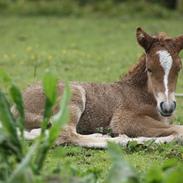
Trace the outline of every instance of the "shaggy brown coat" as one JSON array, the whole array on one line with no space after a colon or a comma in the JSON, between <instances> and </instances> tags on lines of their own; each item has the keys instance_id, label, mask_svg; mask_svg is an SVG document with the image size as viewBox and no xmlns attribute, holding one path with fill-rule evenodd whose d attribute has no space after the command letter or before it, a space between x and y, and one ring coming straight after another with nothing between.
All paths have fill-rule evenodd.
<instances>
[{"instance_id":1,"label":"shaggy brown coat","mask_svg":"<svg viewBox=\"0 0 183 183\"><path fill-rule=\"evenodd\" d=\"M158 142L165 142L170 141L176 137L183 135L183 127L166 123L171 118L162 116L157 109L157 102L153 92L155 87L150 86L149 82L150 76L148 75L147 64L147 55L153 59L153 51L164 49L168 49L173 58L174 63L172 64L176 65L175 56L183 47L183 36L178 37L173 39L169 38L162 34L153 38L146 33L142 29L138 28L137 31L137 39L140 45L144 48L146 53L140 59L137 65L126 75L119 81L111 84L81 83L74 82L70 84L72 91L72 98L69 105L70 113L70 121L61 133L60 137L58 139L57 144L70 143L83 146L96 147L106 147L107 141L113 141L118 143L124 145L130 140L137 140L139 143L150 139L154 139ZM29 130L40 127L44 110L45 98L41 84L36 84L27 88L23 94L26 118L26 126ZM116 137L112 138L107 135L95 134L99 128L108 129L112 129L112 134ZM62 81L58 85L58 98L61 98L64 87ZM54 116L58 111L58 106L55 106L53 113ZM176 82L174 80L172 85L176 86ZM163 86L153 85L159 88ZM163 75L157 77L159 78L163 77Z\"/></svg>"}]
</instances>

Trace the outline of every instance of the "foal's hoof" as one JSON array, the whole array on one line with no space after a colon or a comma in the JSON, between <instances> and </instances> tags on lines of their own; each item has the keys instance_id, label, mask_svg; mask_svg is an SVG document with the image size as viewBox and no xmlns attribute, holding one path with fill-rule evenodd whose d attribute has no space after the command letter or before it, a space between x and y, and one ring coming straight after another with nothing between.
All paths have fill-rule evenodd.
<instances>
[{"instance_id":1,"label":"foal's hoof","mask_svg":"<svg viewBox=\"0 0 183 183\"><path fill-rule=\"evenodd\" d=\"M183 135L178 135L175 137L175 141L181 144L182 146L183 144Z\"/></svg>"},{"instance_id":2,"label":"foal's hoof","mask_svg":"<svg viewBox=\"0 0 183 183\"><path fill-rule=\"evenodd\" d=\"M59 137L55 142L55 146L59 146L67 144L66 143L66 142L63 138Z\"/></svg>"}]
</instances>

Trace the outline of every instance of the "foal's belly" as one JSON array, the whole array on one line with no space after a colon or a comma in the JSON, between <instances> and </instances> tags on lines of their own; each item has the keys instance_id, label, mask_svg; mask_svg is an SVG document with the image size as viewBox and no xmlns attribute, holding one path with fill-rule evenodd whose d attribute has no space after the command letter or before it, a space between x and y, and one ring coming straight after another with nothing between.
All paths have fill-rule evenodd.
<instances>
[{"instance_id":1,"label":"foal's belly","mask_svg":"<svg viewBox=\"0 0 183 183\"><path fill-rule=\"evenodd\" d=\"M102 113L99 113L94 110L96 109L89 109L91 110L86 109L82 115L78 123L77 128L77 132L81 134L88 134L95 133L101 131L101 129L107 129L110 123L111 117L112 115L109 114L105 115L106 114L105 111L102 111Z\"/></svg>"},{"instance_id":2,"label":"foal's belly","mask_svg":"<svg viewBox=\"0 0 183 183\"><path fill-rule=\"evenodd\" d=\"M101 128L105 129L108 128L109 125L113 114L113 107L111 106L107 103L102 102L99 98L98 100L91 101L91 100L86 102L85 110L81 116L77 126L77 129L78 133L85 134L89 134L99 132L99 127L101 130Z\"/></svg>"}]
</instances>

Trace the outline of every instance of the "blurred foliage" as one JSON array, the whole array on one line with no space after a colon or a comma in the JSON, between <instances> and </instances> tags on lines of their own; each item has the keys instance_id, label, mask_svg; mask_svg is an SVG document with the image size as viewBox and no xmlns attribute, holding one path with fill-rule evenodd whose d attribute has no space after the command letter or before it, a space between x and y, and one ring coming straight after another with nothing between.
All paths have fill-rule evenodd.
<instances>
[{"instance_id":1,"label":"blurred foliage","mask_svg":"<svg viewBox=\"0 0 183 183\"><path fill-rule=\"evenodd\" d=\"M33 182L37 182L37 178L33 175L39 175L42 168L43 163L49 150L54 144L54 142L60 134L60 130L68 119L68 115L67 106L69 99L70 93L66 84L60 107L57 119L52 120L53 122L51 130L43 128L47 125L48 121L51 117L51 112L52 108L55 103L56 92L56 88L57 79L51 74L47 73L44 78L43 82L43 86L46 97L45 111L47 112L43 119L43 123L41 131L41 134L30 147L24 138L24 109L22 97L20 90L17 87L11 80L6 73L0 70L0 74L4 81L9 83L10 87L10 95L15 104L17 109L19 113L19 116L16 120L13 116L10 109L10 105L4 93L0 89L0 182L18 183L19 182L27 183Z\"/></svg>"},{"instance_id":2,"label":"blurred foliage","mask_svg":"<svg viewBox=\"0 0 183 183\"><path fill-rule=\"evenodd\" d=\"M1 13L7 13L9 14L13 13L27 15L47 15L64 16L69 15L82 16L86 14L96 13L99 14L111 16L145 16L147 15L155 17L165 17L170 16L170 9L175 10L177 6L177 1L173 0L140 0L136 1L132 0L51 0L53 1L47 0L0 0L0 7Z\"/></svg>"},{"instance_id":3,"label":"blurred foliage","mask_svg":"<svg viewBox=\"0 0 183 183\"><path fill-rule=\"evenodd\" d=\"M177 9L180 11L178 12L182 12L183 14L183 0L177 0Z\"/></svg>"}]
</instances>

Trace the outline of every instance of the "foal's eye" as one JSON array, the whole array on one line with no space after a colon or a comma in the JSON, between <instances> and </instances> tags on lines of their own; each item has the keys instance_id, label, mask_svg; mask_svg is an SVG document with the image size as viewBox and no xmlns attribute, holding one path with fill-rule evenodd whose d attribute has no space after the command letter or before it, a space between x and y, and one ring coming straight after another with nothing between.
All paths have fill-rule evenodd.
<instances>
[{"instance_id":1,"label":"foal's eye","mask_svg":"<svg viewBox=\"0 0 183 183\"><path fill-rule=\"evenodd\" d=\"M149 68L147 68L147 71L150 73L152 73L152 70Z\"/></svg>"}]
</instances>

